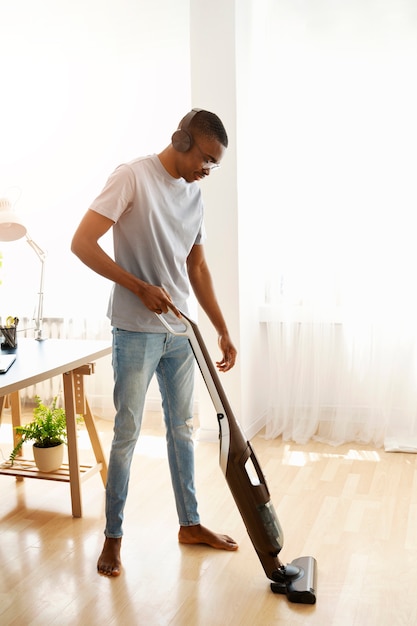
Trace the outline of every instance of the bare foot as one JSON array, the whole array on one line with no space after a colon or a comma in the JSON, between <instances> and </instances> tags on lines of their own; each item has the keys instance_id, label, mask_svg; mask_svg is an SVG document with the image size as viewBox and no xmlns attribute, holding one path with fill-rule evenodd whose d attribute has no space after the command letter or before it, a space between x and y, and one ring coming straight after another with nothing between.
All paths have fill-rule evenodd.
<instances>
[{"instance_id":1,"label":"bare foot","mask_svg":"<svg viewBox=\"0 0 417 626\"><path fill-rule=\"evenodd\" d=\"M230 536L215 533L204 527L199 524L198 525L186 526L180 526L178 537L179 542L183 544L205 544L217 549L221 549L230 551L234 551L238 549L238 545Z\"/></svg>"},{"instance_id":2,"label":"bare foot","mask_svg":"<svg viewBox=\"0 0 417 626\"><path fill-rule=\"evenodd\" d=\"M110 538L106 537L102 551L97 563L97 569L98 573L108 576L119 576L121 572L121 561L120 556L121 542L121 538Z\"/></svg>"}]
</instances>

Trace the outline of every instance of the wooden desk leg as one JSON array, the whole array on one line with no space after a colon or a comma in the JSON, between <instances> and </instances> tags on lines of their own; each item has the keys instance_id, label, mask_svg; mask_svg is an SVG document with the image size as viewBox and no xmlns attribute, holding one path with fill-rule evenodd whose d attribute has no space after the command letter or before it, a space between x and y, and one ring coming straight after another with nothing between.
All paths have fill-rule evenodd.
<instances>
[{"instance_id":1,"label":"wooden desk leg","mask_svg":"<svg viewBox=\"0 0 417 626\"><path fill-rule=\"evenodd\" d=\"M18 442L18 435L16 434L15 427L21 425L21 410L20 395L19 391L11 392L10 396L11 416L12 420L13 442L13 446L16 446ZM6 400L8 397L3 395L0 399L0 419L4 407L7 406ZM22 454L22 451L19 452Z\"/></svg>"},{"instance_id":2,"label":"wooden desk leg","mask_svg":"<svg viewBox=\"0 0 417 626\"><path fill-rule=\"evenodd\" d=\"M20 395L19 391L11 393L9 397L10 401L12 424L13 442L13 448L17 445L19 438L15 430L15 427L21 425L21 408ZM8 397L3 395L0 399L0 423L3 409L5 405L7 406L6 400ZM23 477L19 476L16 476L16 481L23 481ZM23 451L21 448L18 453L18 456L23 456Z\"/></svg>"},{"instance_id":3,"label":"wooden desk leg","mask_svg":"<svg viewBox=\"0 0 417 626\"><path fill-rule=\"evenodd\" d=\"M75 397L76 401L76 413L83 415L85 424L93 450L97 464L101 464L101 468L100 472L104 487L106 487L107 477L107 465L104 453L98 434L94 418L87 400L84 388L84 376L93 374L95 363L89 363L74 370Z\"/></svg>"},{"instance_id":4,"label":"wooden desk leg","mask_svg":"<svg viewBox=\"0 0 417 626\"><path fill-rule=\"evenodd\" d=\"M0 399L0 421L1 423L1 419L3 410L3 408L8 405L7 404L6 402L7 396L1 396Z\"/></svg>"},{"instance_id":5,"label":"wooden desk leg","mask_svg":"<svg viewBox=\"0 0 417 626\"><path fill-rule=\"evenodd\" d=\"M11 412L13 431L13 440L15 446L18 441L18 435L16 434L15 427L21 425L21 410L20 393L21 392L17 391L10 394L10 400Z\"/></svg>"},{"instance_id":6,"label":"wooden desk leg","mask_svg":"<svg viewBox=\"0 0 417 626\"><path fill-rule=\"evenodd\" d=\"M107 478L107 465L102 447L97 431L93 415L89 406L87 399L85 397L85 405L84 422L87 429L96 460L97 463L101 463L102 467L100 472L104 487L106 486Z\"/></svg>"},{"instance_id":7,"label":"wooden desk leg","mask_svg":"<svg viewBox=\"0 0 417 626\"><path fill-rule=\"evenodd\" d=\"M69 472L72 507L72 515L75 517L81 517L82 515L80 471L78 453L76 423L76 404L75 395L74 372L70 371L63 375L65 410L66 416L68 447Z\"/></svg>"},{"instance_id":8,"label":"wooden desk leg","mask_svg":"<svg viewBox=\"0 0 417 626\"><path fill-rule=\"evenodd\" d=\"M21 410L20 391L10 393L10 399L11 413L13 433L13 446L17 445L19 438L16 432L15 427L21 425ZM16 476L16 481L19 482L23 481L23 477ZM21 448L18 453L18 456L23 456L23 451Z\"/></svg>"}]
</instances>

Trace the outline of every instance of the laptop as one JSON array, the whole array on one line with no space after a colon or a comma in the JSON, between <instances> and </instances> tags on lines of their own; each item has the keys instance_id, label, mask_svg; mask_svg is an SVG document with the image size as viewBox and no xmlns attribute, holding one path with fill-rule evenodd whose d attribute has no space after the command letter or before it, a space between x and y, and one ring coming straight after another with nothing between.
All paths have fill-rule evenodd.
<instances>
[{"instance_id":1,"label":"laptop","mask_svg":"<svg viewBox=\"0 0 417 626\"><path fill-rule=\"evenodd\" d=\"M6 373L16 360L16 355L12 354L0 354L0 374L2 374Z\"/></svg>"}]
</instances>

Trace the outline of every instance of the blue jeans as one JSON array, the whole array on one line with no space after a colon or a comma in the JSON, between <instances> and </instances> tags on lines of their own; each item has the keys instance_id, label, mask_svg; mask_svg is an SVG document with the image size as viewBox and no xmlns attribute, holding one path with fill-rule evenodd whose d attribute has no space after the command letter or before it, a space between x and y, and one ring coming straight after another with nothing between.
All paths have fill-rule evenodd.
<instances>
[{"instance_id":1,"label":"blue jeans","mask_svg":"<svg viewBox=\"0 0 417 626\"><path fill-rule=\"evenodd\" d=\"M141 426L146 393L152 377L156 373L161 394L165 425L169 466L180 526L194 525L199 523L194 481L194 453L192 419L195 361L188 339L184 337L177 337L168 333L144 333L127 331L113 328L113 339L114 401L116 410L113 441L110 454L106 492L106 523L105 536L115 538L122 536L123 513L128 491L131 462Z\"/></svg>"}]
</instances>

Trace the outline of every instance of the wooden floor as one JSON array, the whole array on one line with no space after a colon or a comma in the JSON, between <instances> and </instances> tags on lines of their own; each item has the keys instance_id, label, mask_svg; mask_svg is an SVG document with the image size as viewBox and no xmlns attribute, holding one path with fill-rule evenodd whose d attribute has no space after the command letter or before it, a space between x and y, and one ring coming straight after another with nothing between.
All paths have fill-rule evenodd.
<instances>
[{"instance_id":1,"label":"wooden floor","mask_svg":"<svg viewBox=\"0 0 417 626\"><path fill-rule=\"evenodd\" d=\"M201 546L180 546L177 542L177 523L166 460L163 433L158 414L148 414L133 464L123 543L124 570L119 578L109 579L96 574L96 560L103 541L104 491L98 474L83 484L83 518L71 518L69 485L27 478L19 483L11 476L0 476L0 625L5 626L91 626L100 625L149 626L268 626L274 624L318 626L396 626L417 624L417 455L386 452L359 445L346 445L336 448L316 443L301 446L279 440L267 441L260 436L251 441L266 475L273 502L284 530L285 542L280 556L284 563L303 555L313 555L318 561L317 603L313 606L290 604L284 596L273 595L218 465L217 443L196 443L197 482L202 522L213 529L232 535L241 544L237 553L220 552ZM10 451L11 426L6 410L0 430L0 448L6 459ZM111 440L111 422L97 421L106 450ZM88 462L92 457L85 432L79 434L82 461Z\"/></svg>"}]
</instances>

